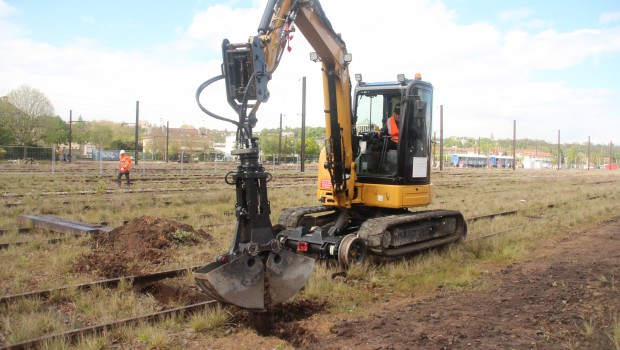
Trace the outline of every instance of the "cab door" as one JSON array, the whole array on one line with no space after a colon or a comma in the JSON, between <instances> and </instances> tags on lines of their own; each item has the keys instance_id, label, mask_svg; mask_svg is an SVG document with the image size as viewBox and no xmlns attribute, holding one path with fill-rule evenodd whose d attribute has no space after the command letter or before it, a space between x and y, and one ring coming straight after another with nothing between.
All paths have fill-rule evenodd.
<instances>
[{"instance_id":1,"label":"cab door","mask_svg":"<svg viewBox=\"0 0 620 350\"><path fill-rule=\"evenodd\" d=\"M403 176L407 184L425 185L430 183L430 166L431 144L432 114L432 87L420 86L414 86L411 91L407 99L404 122L402 126L401 139L399 143L400 151L399 155L401 160L404 158Z\"/></svg>"}]
</instances>

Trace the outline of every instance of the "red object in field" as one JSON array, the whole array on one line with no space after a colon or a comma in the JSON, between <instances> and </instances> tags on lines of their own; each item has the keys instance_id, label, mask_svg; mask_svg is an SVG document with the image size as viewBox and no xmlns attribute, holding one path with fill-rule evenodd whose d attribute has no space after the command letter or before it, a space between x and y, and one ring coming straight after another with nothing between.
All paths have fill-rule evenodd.
<instances>
[{"instance_id":1,"label":"red object in field","mask_svg":"<svg viewBox=\"0 0 620 350\"><path fill-rule=\"evenodd\" d=\"M301 242L301 241L297 243L297 252L307 252L309 247L309 244L306 242Z\"/></svg>"}]
</instances>

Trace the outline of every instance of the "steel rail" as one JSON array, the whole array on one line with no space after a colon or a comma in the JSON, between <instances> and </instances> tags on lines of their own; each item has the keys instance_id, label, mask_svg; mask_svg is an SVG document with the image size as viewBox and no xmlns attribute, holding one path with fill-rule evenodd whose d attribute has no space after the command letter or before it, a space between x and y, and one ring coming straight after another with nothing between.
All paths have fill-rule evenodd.
<instances>
[{"instance_id":1,"label":"steel rail","mask_svg":"<svg viewBox=\"0 0 620 350\"><path fill-rule=\"evenodd\" d=\"M23 293L11 295L7 295L0 297L0 305L11 303L21 299L30 298L35 298L46 299L55 293L73 289L86 291L98 286L112 288L116 287L123 281L130 281L135 285L139 285L153 282L165 279L179 277L188 271L194 271L202 267L203 265L186 268L162 271L142 275L126 276L101 280L51 289Z\"/></svg>"},{"instance_id":2,"label":"steel rail","mask_svg":"<svg viewBox=\"0 0 620 350\"><path fill-rule=\"evenodd\" d=\"M67 339L74 343L81 336L97 334L101 332L125 325L136 324L143 322L149 322L179 313L190 314L209 306L213 306L217 305L217 301L212 300L185 306L139 316L124 319L102 324L80 328L60 333L53 334L22 342L5 346L0 348L2 350L20 350L38 348L46 342L54 341L60 339Z\"/></svg>"},{"instance_id":3,"label":"steel rail","mask_svg":"<svg viewBox=\"0 0 620 350\"><path fill-rule=\"evenodd\" d=\"M8 249L9 247L16 246L21 246L33 243L32 241L19 241L21 242L5 243L0 243L0 250ZM45 242L48 244L54 244L70 239L68 238L53 238L55 239L50 239Z\"/></svg>"},{"instance_id":4,"label":"steel rail","mask_svg":"<svg viewBox=\"0 0 620 350\"><path fill-rule=\"evenodd\" d=\"M95 190L69 191L59 191L35 193L15 194L7 194L7 198L12 198L9 196L17 197L32 196L36 195L45 197L46 196L83 196L90 195L111 194L115 194L119 192L128 193L136 193L140 194L147 193L157 193L180 192L186 192L205 191L211 189L203 186L199 187L191 186L193 187L158 188L126 189L123 188L111 190L111 189L106 190L103 192L99 192ZM309 187L316 184L290 184L274 184L270 185L270 188ZM21 203L10 203L10 206L14 207L24 205Z\"/></svg>"}]
</instances>

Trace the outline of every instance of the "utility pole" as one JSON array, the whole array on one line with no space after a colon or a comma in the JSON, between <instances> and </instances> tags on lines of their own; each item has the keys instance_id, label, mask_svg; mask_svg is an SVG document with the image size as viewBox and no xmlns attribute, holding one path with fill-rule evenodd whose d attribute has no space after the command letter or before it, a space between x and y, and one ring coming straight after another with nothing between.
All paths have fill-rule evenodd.
<instances>
[{"instance_id":1,"label":"utility pole","mask_svg":"<svg viewBox=\"0 0 620 350\"><path fill-rule=\"evenodd\" d=\"M168 163L169 157L168 159L169 149L169 121L167 121L166 128L166 148L165 155L166 163Z\"/></svg>"},{"instance_id":2,"label":"utility pole","mask_svg":"<svg viewBox=\"0 0 620 350\"><path fill-rule=\"evenodd\" d=\"M138 142L139 122L139 101L136 101L136 112L135 131L135 163L137 166L138 162Z\"/></svg>"},{"instance_id":3,"label":"utility pole","mask_svg":"<svg viewBox=\"0 0 620 350\"><path fill-rule=\"evenodd\" d=\"M282 113L280 113L279 135L278 144L278 163L282 162L281 161L282 151Z\"/></svg>"},{"instance_id":4,"label":"utility pole","mask_svg":"<svg viewBox=\"0 0 620 350\"><path fill-rule=\"evenodd\" d=\"M557 159L558 164L557 165L559 171L560 169L561 162L560 145L560 130L558 130L558 134L557 151L557 155L558 161Z\"/></svg>"},{"instance_id":5,"label":"utility pole","mask_svg":"<svg viewBox=\"0 0 620 350\"><path fill-rule=\"evenodd\" d=\"M443 123L443 105L440 105L440 158L439 156L440 171L443 171Z\"/></svg>"},{"instance_id":6,"label":"utility pole","mask_svg":"<svg viewBox=\"0 0 620 350\"><path fill-rule=\"evenodd\" d=\"M590 136L588 136L587 153L587 170L590 170Z\"/></svg>"},{"instance_id":7,"label":"utility pole","mask_svg":"<svg viewBox=\"0 0 620 350\"><path fill-rule=\"evenodd\" d=\"M609 169L612 170L612 156L613 144L610 140L609 158Z\"/></svg>"},{"instance_id":8,"label":"utility pole","mask_svg":"<svg viewBox=\"0 0 620 350\"><path fill-rule=\"evenodd\" d=\"M70 110L69 125L69 154L68 152L69 158L69 162L73 161L72 160L72 123L73 125L72 116L72 110Z\"/></svg>"},{"instance_id":9,"label":"utility pole","mask_svg":"<svg viewBox=\"0 0 620 350\"><path fill-rule=\"evenodd\" d=\"M514 171L516 168L516 120L513 120L513 153L512 170Z\"/></svg>"},{"instance_id":10,"label":"utility pole","mask_svg":"<svg viewBox=\"0 0 620 350\"><path fill-rule=\"evenodd\" d=\"M433 142L432 140L433 148L433 159L436 163L437 159L437 136L435 131L433 134ZM433 164L435 163L430 163ZM431 166L433 166L432 164Z\"/></svg>"},{"instance_id":11,"label":"utility pole","mask_svg":"<svg viewBox=\"0 0 620 350\"><path fill-rule=\"evenodd\" d=\"M302 79L302 115L301 138L301 150L300 154L301 158L301 172L305 172L305 128L306 106L306 79L305 75Z\"/></svg>"}]
</instances>

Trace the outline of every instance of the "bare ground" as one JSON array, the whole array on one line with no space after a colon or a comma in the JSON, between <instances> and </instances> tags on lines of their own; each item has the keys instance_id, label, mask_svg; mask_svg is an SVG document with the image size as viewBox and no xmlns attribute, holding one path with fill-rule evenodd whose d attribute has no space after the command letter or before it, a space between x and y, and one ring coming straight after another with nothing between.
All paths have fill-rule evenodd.
<instances>
[{"instance_id":1,"label":"bare ground","mask_svg":"<svg viewBox=\"0 0 620 350\"><path fill-rule=\"evenodd\" d=\"M328 333L316 326L311 345L297 342L298 347L310 349L496 349L618 349L618 343L614 344L614 326L620 329L620 217L592 229L545 241L528 261L510 265L489 277L489 286L483 290L442 293L431 299L414 302L410 300L394 299L370 312L368 316L349 319L332 320ZM305 320L304 327L311 327L313 320Z\"/></svg>"}]
</instances>

